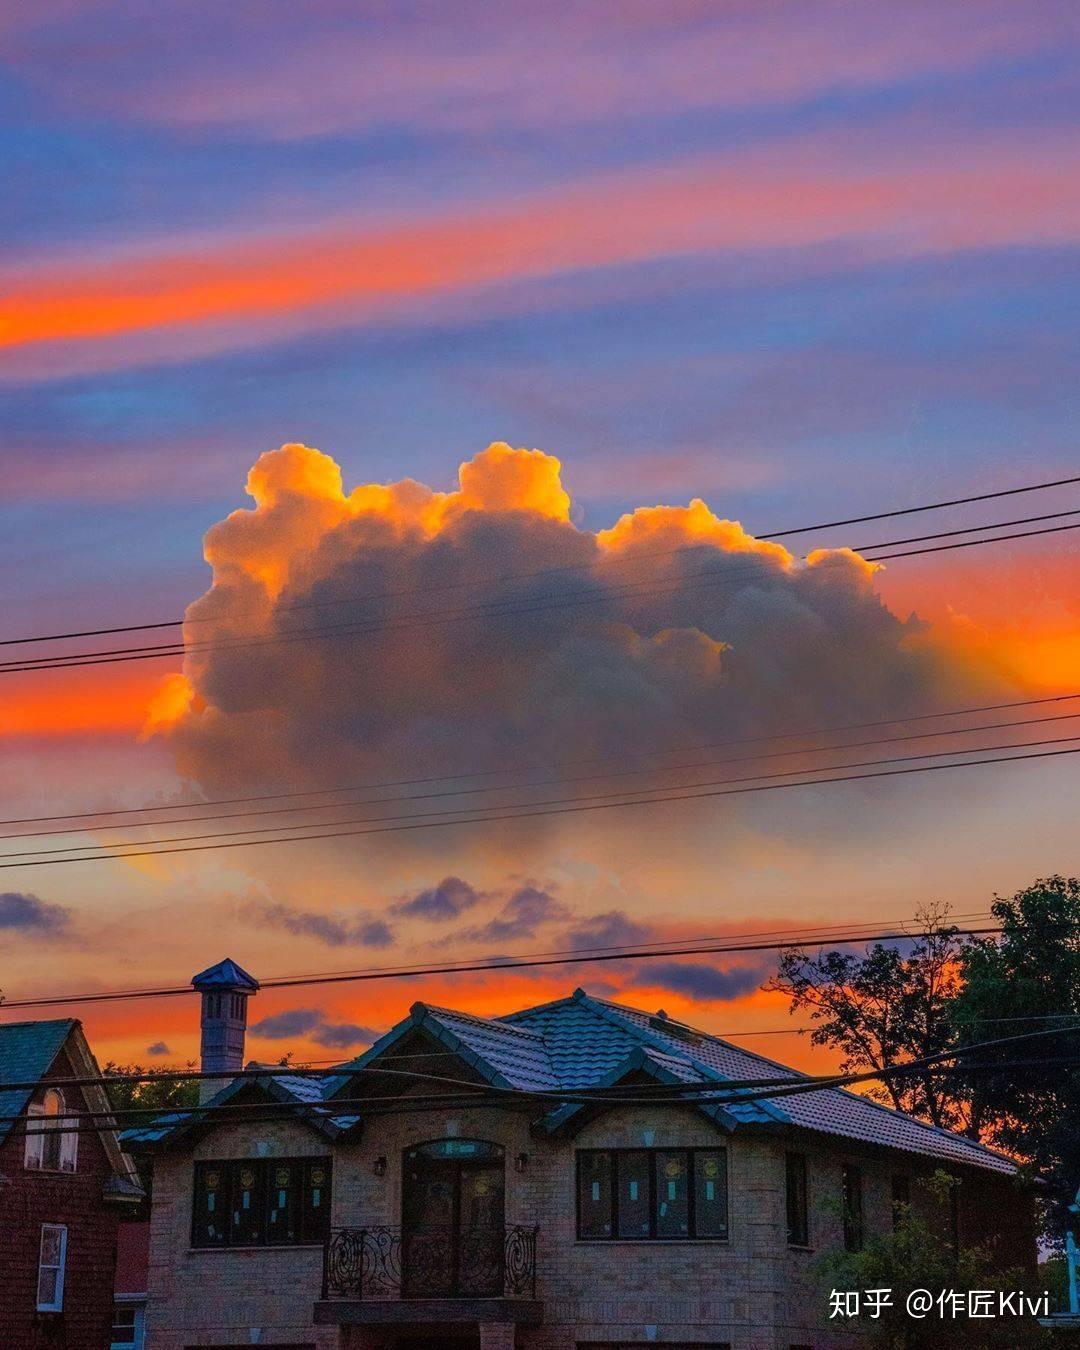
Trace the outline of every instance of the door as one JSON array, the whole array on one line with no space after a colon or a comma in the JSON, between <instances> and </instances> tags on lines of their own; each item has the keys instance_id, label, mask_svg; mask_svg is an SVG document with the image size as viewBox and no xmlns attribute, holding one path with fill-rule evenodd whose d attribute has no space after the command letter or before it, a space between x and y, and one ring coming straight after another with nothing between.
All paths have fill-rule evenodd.
<instances>
[{"instance_id":1,"label":"door","mask_svg":"<svg viewBox=\"0 0 1080 1350\"><path fill-rule=\"evenodd\" d=\"M495 1297L503 1294L504 1196L504 1155L501 1146L483 1141L454 1139L431 1142L405 1152L402 1206L402 1291L404 1297Z\"/></svg>"}]
</instances>

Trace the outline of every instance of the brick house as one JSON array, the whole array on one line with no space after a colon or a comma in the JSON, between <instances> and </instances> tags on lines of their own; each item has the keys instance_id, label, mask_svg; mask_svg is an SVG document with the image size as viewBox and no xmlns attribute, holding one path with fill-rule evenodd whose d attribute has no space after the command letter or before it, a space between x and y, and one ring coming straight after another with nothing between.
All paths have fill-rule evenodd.
<instances>
[{"instance_id":1,"label":"brick house","mask_svg":"<svg viewBox=\"0 0 1080 1350\"><path fill-rule=\"evenodd\" d=\"M640 1011L576 991L567 998L494 1019L420 1004L364 1054L328 1077L289 1073L233 1079L206 1104L235 1110L158 1118L137 1140L155 1153L147 1324L147 1350L270 1345L301 1350L476 1350L625 1350L645 1346L786 1350L858 1345L858 1336L835 1332L814 1264L822 1254L890 1226L895 1205L918 1177L944 1167L958 1179L951 1218L959 1241L993 1240L1004 1264L1035 1265L1034 1230L1010 1159L839 1089L731 1105L658 1104L647 1099L658 1084L723 1084L725 1080L801 1079L798 1073L660 1014ZM572 1100L574 1089L600 1085L634 1089L641 1102L614 1106ZM508 1090L505 1104L470 1105L461 1084ZM250 983L230 1013L242 1026ZM429 1101L435 1085L445 1092L445 1106Z\"/></svg>"},{"instance_id":2,"label":"brick house","mask_svg":"<svg viewBox=\"0 0 1080 1350\"><path fill-rule=\"evenodd\" d=\"M93 1125L107 1125L109 1104L100 1085L77 1086L63 1080L100 1078L100 1072L77 1020L61 1020L0 1024L0 1220L3 1278L0 1282L0 1323L4 1350L101 1350L108 1345L113 1317L113 1285L118 1224L123 1216L144 1194L131 1162L112 1129L81 1127L78 1118L94 1112Z\"/></svg>"}]
</instances>

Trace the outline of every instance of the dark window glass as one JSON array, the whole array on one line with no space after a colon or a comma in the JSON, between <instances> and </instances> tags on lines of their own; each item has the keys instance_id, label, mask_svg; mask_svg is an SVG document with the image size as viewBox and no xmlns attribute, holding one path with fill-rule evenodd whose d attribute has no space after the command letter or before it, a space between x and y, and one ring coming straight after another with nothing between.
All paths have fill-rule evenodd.
<instances>
[{"instance_id":1,"label":"dark window glass","mask_svg":"<svg viewBox=\"0 0 1080 1350\"><path fill-rule=\"evenodd\" d=\"M787 1241L789 1245L804 1247L809 1245L807 1177L807 1161L804 1153L788 1152L786 1156L786 1197Z\"/></svg>"},{"instance_id":2,"label":"dark window glass","mask_svg":"<svg viewBox=\"0 0 1080 1350\"><path fill-rule=\"evenodd\" d=\"M655 1218L656 1236L664 1238L689 1236L689 1158L686 1150L672 1151L656 1151L654 1156L656 1189L655 1198Z\"/></svg>"},{"instance_id":3,"label":"dark window glass","mask_svg":"<svg viewBox=\"0 0 1080 1350\"><path fill-rule=\"evenodd\" d=\"M622 1238L648 1238L650 1234L651 1197L650 1154L644 1150L627 1150L616 1153L618 1236Z\"/></svg>"},{"instance_id":4,"label":"dark window glass","mask_svg":"<svg viewBox=\"0 0 1080 1350\"><path fill-rule=\"evenodd\" d=\"M229 1189L228 1164L212 1162L195 1164L195 1176L192 1229L192 1245L198 1247L211 1247L225 1245L228 1236L229 1214Z\"/></svg>"},{"instance_id":5,"label":"dark window glass","mask_svg":"<svg viewBox=\"0 0 1080 1350\"><path fill-rule=\"evenodd\" d=\"M261 1159L202 1162L195 1164L192 1224L192 1246L200 1247L272 1245L291 1245L324 1242L329 1232L331 1189L331 1159L323 1157L304 1159Z\"/></svg>"},{"instance_id":6,"label":"dark window glass","mask_svg":"<svg viewBox=\"0 0 1080 1350\"><path fill-rule=\"evenodd\" d=\"M229 1234L229 1246L257 1245L265 1241L264 1214L265 1164L252 1160L245 1160L231 1166L231 1220Z\"/></svg>"},{"instance_id":7,"label":"dark window glass","mask_svg":"<svg viewBox=\"0 0 1080 1350\"><path fill-rule=\"evenodd\" d=\"M696 1237L726 1237L728 1232L726 1152L722 1150L695 1150L692 1155L694 1181L693 1232Z\"/></svg>"},{"instance_id":8,"label":"dark window glass","mask_svg":"<svg viewBox=\"0 0 1080 1350\"><path fill-rule=\"evenodd\" d=\"M892 1205L893 1227L896 1228L910 1205L910 1178L904 1174L897 1174L892 1177Z\"/></svg>"},{"instance_id":9,"label":"dark window glass","mask_svg":"<svg viewBox=\"0 0 1080 1350\"><path fill-rule=\"evenodd\" d=\"M852 1165L844 1165L842 1173L842 1207L844 1244L846 1251L860 1251L863 1244L863 1210L861 1169Z\"/></svg>"},{"instance_id":10,"label":"dark window glass","mask_svg":"<svg viewBox=\"0 0 1080 1350\"><path fill-rule=\"evenodd\" d=\"M302 1166L289 1160L273 1160L267 1168L266 1229L266 1241L270 1244L295 1244L299 1239L299 1196L302 1179Z\"/></svg>"},{"instance_id":11,"label":"dark window glass","mask_svg":"<svg viewBox=\"0 0 1080 1350\"><path fill-rule=\"evenodd\" d=\"M613 1236L612 1179L612 1153L598 1151L587 1151L578 1154L579 1188L579 1233L581 1237L601 1238Z\"/></svg>"},{"instance_id":12,"label":"dark window glass","mask_svg":"<svg viewBox=\"0 0 1080 1350\"><path fill-rule=\"evenodd\" d=\"M307 1243L324 1242L329 1235L332 1164L330 1157L307 1160L303 1165L304 1185L300 1240Z\"/></svg>"},{"instance_id":13,"label":"dark window glass","mask_svg":"<svg viewBox=\"0 0 1080 1350\"><path fill-rule=\"evenodd\" d=\"M578 1236L583 1239L614 1238L624 1240L706 1238L727 1238L728 1230L727 1155L724 1149L690 1149L670 1150L618 1149L580 1151L577 1156L578 1180Z\"/></svg>"}]
</instances>

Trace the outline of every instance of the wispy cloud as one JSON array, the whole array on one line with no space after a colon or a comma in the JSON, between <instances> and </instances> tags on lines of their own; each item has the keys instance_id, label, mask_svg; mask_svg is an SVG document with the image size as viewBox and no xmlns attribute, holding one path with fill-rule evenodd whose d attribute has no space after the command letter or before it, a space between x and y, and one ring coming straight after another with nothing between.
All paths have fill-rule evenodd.
<instances>
[{"instance_id":1,"label":"wispy cloud","mask_svg":"<svg viewBox=\"0 0 1080 1350\"><path fill-rule=\"evenodd\" d=\"M513 892L496 915L486 923L459 934L459 938L481 942L500 942L534 937L541 927L565 918L568 914L567 908L548 891L531 884L526 884Z\"/></svg>"},{"instance_id":2,"label":"wispy cloud","mask_svg":"<svg viewBox=\"0 0 1080 1350\"><path fill-rule=\"evenodd\" d=\"M411 896L399 899L391 908L394 913L402 916L423 918L435 922L444 922L458 917L464 912L486 898L485 893L477 890L459 877L448 876L434 886L423 889Z\"/></svg>"},{"instance_id":3,"label":"wispy cloud","mask_svg":"<svg viewBox=\"0 0 1080 1350\"><path fill-rule=\"evenodd\" d=\"M650 963L631 980L634 985L668 990L699 1002L711 1002L735 999L757 989L771 971L771 967L737 967L722 969L716 966L699 963L669 961Z\"/></svg>"},{"instance_id":4,"label":"wispy cloud","mask_svg":"<svg viewBox=\"0 0 1080 1350\"><path fill-rule=\"evenodd\" d=\"M62 906L42 901L36 895L18 892L0 892L0 931L17 932L39 937L57 936L66 930L70 917L70 911Z\"/></svg>"},{"instance_id":5,"label":"wispy cloud","mask_svg":"<svg viewBox=\"0 0 1080 1350\"><path fill-rule=\"evenodd\" d=\"M327 1048L344 1049L362 1043L369 1044L378 1038L379 1032L360 1024L328 1022L323 1011L315 1008L298 1008L270 1015L251 1025L250 1031L253 1036L268 1040L279 1040L306 1038Z\"/></svg>"},{"instance_id":6,"label":"wispy cloud","mask_svg":"<svg viewBox=\"0 0 1080 1350\"><path fill-rule=\"evenodd\" d=\"M311 937L330 947L357 946L380 949L392 946L395 940L393 932L384 920L368 915L351 916L337 912L324 913L300 910L280 903L265 901L253 901L244 906L244 913L248 917L298 936Z\"/></svg>"},{"instance_id":7,"label":"wispy cloud","mask_svg":"<svg viewBox=\"0 0 1080 1350\"><path fill-rule=\"evenodd\" d=\"M789 142L786 147L622 172L538 194L512 207L488 202L393 227L348 224L274 239L255 237L196 241L80 265L28 264L4 280L6 297L0 316L0 346L8 348L7 378L63 373L84 346L144 334L141 343L116 349L119 365L159 358L179 335L181 348L191 351L188 333L205 329L211 345L260 345L271 337L416 315L416 303L469 295L471 309L494 287L681 255L833 247L835 263L943 254L1017 244L1055 245L1080 239L1080 181L1075 140L1029 146L1014 143L966 145L963 156L950 163L851 146L822 138Z\"/></svg>"}]
</instances>

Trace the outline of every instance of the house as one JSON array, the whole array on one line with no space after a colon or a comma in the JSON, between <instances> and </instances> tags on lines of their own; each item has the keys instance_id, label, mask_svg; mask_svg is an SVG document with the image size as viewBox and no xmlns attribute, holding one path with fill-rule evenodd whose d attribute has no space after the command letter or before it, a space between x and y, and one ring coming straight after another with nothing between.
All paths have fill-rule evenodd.
<instances>
[{"instance_id":1,"label":"house","mask_svg":"<svg viewBox=\"0 0 1080 1350\"><path fill-rule=\"evenodd\" d=\"M137 1132L137 1144L155 1152L147 1328L147 1350L269 1345L297 1350L433 1350L622 1350L646 1346L786 1350L856 1345L856 1334L834 1332L814 1263L829 1249L858 1247L870 1232L887 1228L915 1178L945 1168L958 1179L952 1218L959 1241L995 1241L1003 1263L1035 1265L1031 1218L1008 1157L837 1088L719 1103L659 1101L667 1088L767 1081L797 1087L803 1075L664 1015L637 1010L584 992L500 1017L483 1017L419 1002L361 1057L326 1072L239 1071L236 1047L256 981L223 965L197 977L213 1072L237 1075L195 1111L160 1116ZM624 1099L616 1104L580 1093L600 1086ZM219 1054L226 1040L233 1045L231 1066Z\"/></svg>"},{"instance_id":2,"label":"house","mask_svg":"<svg viewBox=\"0 0 1080 1350\"><path fill-rule=\"evenodd\" d=\"M99 1350L108 1345L113 1315L113 1286L117 1228L122 1215L142 1198L142 1187L113 1127L99 1069L77 1020L62 1019L0 1024L0 1208L3 1278L0 1282L0 1320L4 1350Z\"/></svg>"},{"instance_id":3,"label":"house","mask_svg":"<svg viewBox=\"0 0 1080 1350\"><path fill-rule=\"evenodd\" d=\"M143 1350L145 1343L145 1313L147 1298L149 1243L149 1219L121 1222L117 1235L116 1267L114 1281L113 1320L109 1350Z\"/></svg>"}]
</instances>

